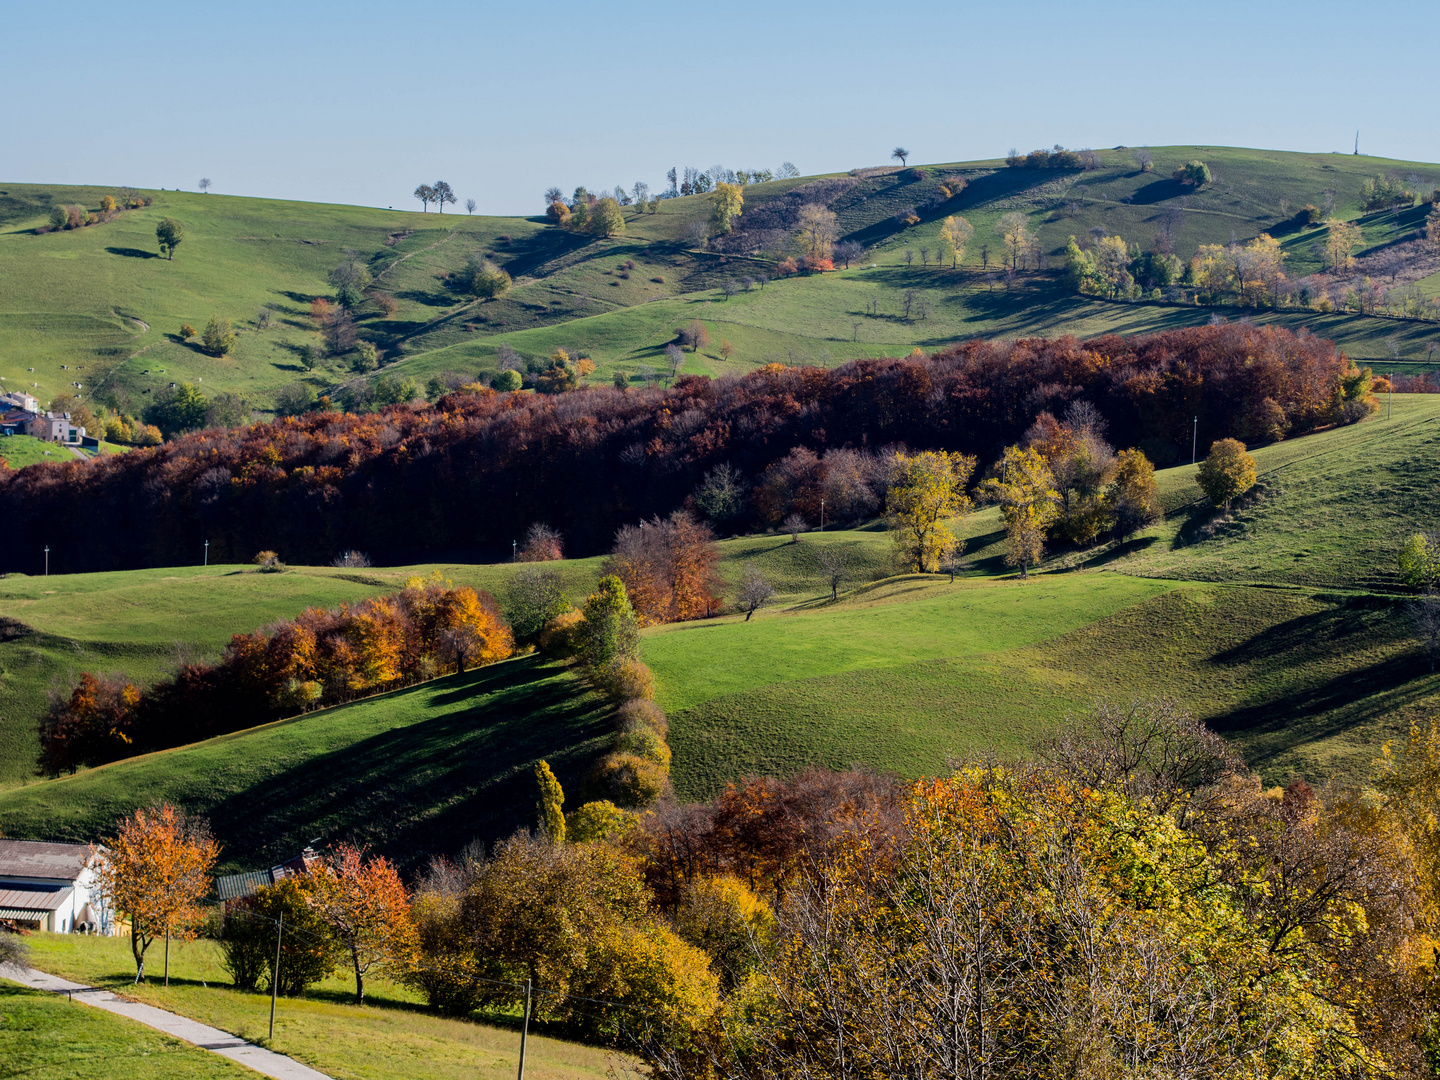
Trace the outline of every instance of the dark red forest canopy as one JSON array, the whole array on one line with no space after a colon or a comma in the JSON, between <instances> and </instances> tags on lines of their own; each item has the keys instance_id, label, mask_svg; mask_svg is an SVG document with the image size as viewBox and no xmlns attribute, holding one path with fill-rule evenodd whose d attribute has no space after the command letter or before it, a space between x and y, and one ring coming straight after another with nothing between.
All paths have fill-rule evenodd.
<instances>
[{"instance_id":1,"label":"dark red forest canopy","mask_svg":"<svg viewBox=\"0 0 1440 1080\"><path fill-rule=\"evenodd\" d=\"M483 393L449 395L433 405L397 406L375 415L312 414L239 429L197 433L156 448L94 461L47 464L0 475L7 528L0 535L0 569L37 573L44 544L51 546L51 567L74 572L194 563L208 537L212 562L243 561L265 548L294 563L322 563L353 547L382 562L414 562L437 553L505 554L531 523L542 520L563 531L570 555L606 551L616 527L681 506L708 469L728 461L751 479L794 447L906 446L958 450L992 460L1045 410L1059 414L1071 400L1088 399L1108 418L1110 442L1140 447L1162 466L1188 453L1192 416L1198 416L1201 451L1219 437L1259 438L1266 398L1282 407L1291 433L1331 421L1345 359L1329 341L1272 327L1228 325L1177 330L1143 337L969 342L925 358L855 361L834 369L771 367L735 378L686 377L667 390L590 389L553 396Z\"/></svg>"}]
</instances>

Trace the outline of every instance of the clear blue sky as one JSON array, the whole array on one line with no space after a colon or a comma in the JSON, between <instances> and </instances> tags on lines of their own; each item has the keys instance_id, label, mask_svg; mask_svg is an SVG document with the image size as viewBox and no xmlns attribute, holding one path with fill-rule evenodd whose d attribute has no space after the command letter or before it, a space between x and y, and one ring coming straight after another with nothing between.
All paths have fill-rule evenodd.
<instances>
[{"instance_id":1,"label":"clear blue sky","mask_svg":"<svg viewBox=\"0 0 1440 1080\"><path fill-rule=\"evenodd\" d=\"M536 213L545 187L660 185L669 166L773 167L789 159L806 174L883 163L896 143L910 148L915 162L965 160L1060 142L1071 147L1184 143L1348 152L1359 127L1363 153L1440 162L1440 128L1427 118L1440 86L1434 57L1440 33L1430 11L1412 2L1049 2L722 2L710 4L484 3L439 8L379 3L8 4L3 19L7 48L0 70L0 181L193 187L206 175L222 193L408 207L416 184L443 178L489 213Z\"/></svg>"}]
</instances>

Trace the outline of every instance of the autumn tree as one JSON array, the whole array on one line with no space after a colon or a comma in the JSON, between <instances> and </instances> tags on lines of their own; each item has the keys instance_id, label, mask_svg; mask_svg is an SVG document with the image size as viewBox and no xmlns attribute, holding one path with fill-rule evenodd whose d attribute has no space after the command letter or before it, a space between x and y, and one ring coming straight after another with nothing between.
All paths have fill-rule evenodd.
<instances>
[{"instance_id":1,"label":"autumn tree","mask_svg":"<svg viewBox=\"0 0 1440 1080\"><path fill-rule=\"evenodd\" d=\"M1324 241L1324 250L1327 263L1333 271L1348 270L1354 265L1353 251L1363 242L1363 236L1359 225L1332 218L1326 222L1327 235Z\"/></svg>"},{"instance_id":2,"label":"autumn tree","mask_svg":"<svg viewBox=\"0 0 1440 1080\"><path fill-rule=\"evenodd\" d=\"M1202 187L1212 182L1212 174L1210 168L1203 162L1196 159L1176 167L1174 174L1174 179L1181 184L1190 187L1197 188Z\"/></svg>"},{"instance_id":3,"label":"autumn tree","mask_svg":"<svg viewBox=\"0 0 1440 1080\"><path fill-rule=\"evenodd\" d=\"M955 215L944 219L939 235L942 257L950 257L953 270L958 266L958 262L963 260L966 247L975 233L972 225L963 217Z\"/></svg>"},{"instance_id":4,"label":"autumn tree","mask_svg":"<svg viewBox=\"0 0 1440 1080\"><path fill-rule=\"evenodd\" d=\"M1007 564L1020 567L1022 581L1028 577L1028 567L1043 558L1045 534L1058 515L1056 504L1058 498L1048 466L1038 450L1013 446L1006 449L1001 465L1001 475L986 482L984 488L987 494L999 503L1006 530Z\"/></svg>"},{"instance_id":5,"label":"autumn tree","mask_svg":"<svg viewBox=\"0 0 1440 1080\"><path fill-rule=\"evenodd\" d=\"M689 345L693 353L698 352L699 348L708 347L710 343L710 337L708 329L700 319L694 319L680 331L680 340L683 345Z\"/></svg>"},{"instance_id":6,"label":"autumn tree","mask_svg":"<svg viewBox=\"0 0 1440 1080\"><path fill-rule=\"evenodd\" d=\"M1140 529L1160 519L1161 513L1153 465L1139 448L1120 451L1116 456L1114 472L1104 496L1116 538L1123 541Z\"/></svg>"},{"instance_id":7,"label":"autumn tree","mask_svg":"<svg viewBox=\"0 0 1440 1080\"><path fill-rule=\"evenodd\" d=\"M802 251L807 257L818 259L831 258L833 246L839 235L838 221L834 212L820 204L809 203L801 207L798 217L796 238Z\"/></svg>"},{"instance_id":8,"label":"autumn tree","mask_svg":"<svg viewBox=\"0 0 1440 1080\"><path fill-rule=\"evenodd\" d=\"M118 820L116 835L102 841L103 856L97 874L99 887L109 904L129 921L137 984L145 979L145 958L149 947L158 936L166 939L166 985L168 981L168 944L171 937L186 940L193 936L205 917L201 904L212 889L212 871L220 851L203 819L191 818L167 802L149 809L137 809L132 816Z\"/></svg>"},{"instance_id":9,"label":"autumn tree","mask_svg":"<svg viewBox=\"0 0 1440 1080\"><path fill-rule=\"evenodd\" d=\"M175 219L166 217L156 227L156 235L162 254L166 256L167 260L173 261L174 253L183 240L185 234L183 225Z\"/></svg>"},{"instance_id":10,"label":"autumn tree","mask_svg":"<svg viewBox=\"0 0 1440 1080\"><path fill-rule=\"evenodd\" d=\"M625 234L625 224L623 212L615 198L606 196L598 200L590 210L587 227L592 234L602 237L621 236Z\"/></svg>"},{"instance_id":11,"label":"autumn tree","mask_svg":"<svg viewBox=\"0 0 1440 1080\"><path fill-rule=\"evenodd\" d=\"M744 195L742 186L722 181L716 184L712 198L711 227L715 235L725 235L731 231L733 219L742 213Z\"/></svg>"},{"instance_id":12,"label":"autumn tree","mask_svg":"<svg viewBox=\"0 0 1440 1080\"><path fill-rule=\"evenodd\" d=\"M541 831L553 844L563 844L566 839L566 822L563 810L564 794L562 787L547 762L541 759L535 766L534 772L539 790L538 812Z\"/></svg>"},{"instance_id":13,"label":"autumn tree","mask_svg":"<svg viewBox=\"0 0 1440 1080\"><path fill-rule=\"evenodd\" d=\"M615 661L628 657L638 657L639 649L638 620L623 579L615 574L608 574L600 579L594 593L585 601L583 640L581 655L585 662L594 669L602 669Z\"/></svg>"},{"instance_id":14,"label":"autumn tree","mask_svg":"<svg viewBox=\"0 0 1440 1080\"><path fill-rule=\"evenodd\" d=\"M1401 580L1411 588L1431 591L1440 590L1440 531L1416 532L1402 545L1398 560L1398 569Z\"/></svg>"},{"instance_id":15,"label":"autumn tree","mask_svg":"<svg viewBox=\"0 0 1440 1080\"><path fill-rule=\"evenodd\" d=\"M1228 438L1214 442L1207 456L1197 470L1197 482L1214 506L1229 509L1233 499L1251 488L1256 482L1256 463L1243 444L1237 440Z\"/></svg>"},{"instance_id":16,"label":"autumn tree","mask_svg":"<svg viewBox=\"0 0 1440 1080\"><path fill-rule=\"evenodd\" d=\"M311 871L314 883L309 901L347 955L355 978L356 1004L364 1004L364 977L376 964L389 964L402 971L413 949L413 929L409 916L409 896L393 865L383 857L366 858L362 848L340 843L328 857Z\"/></svg>"},{"instance_id":17,"label":"autumn tree","mask_svg":"<svg viewBox=\"0 0 1440 1080\"><path fill-rule=\"evenodd\" d=\"M542 522L536 522L531 525L527 531L524 545L517 551L516 560L520 562L539 562L559 560L563 558L563 538L559 531Z\"/></svg>"},{"instance_id":18,"label":"autumn tree","mask_svg":"<svg viewBox=\"0 0 1440 1080\"><path fill-rule=\"evenodd\" d=\"M722 586L716 571L719 555L711 529L682 509L663 519L658 516L637 526L625 526L617 531L615 543L604 567L622 580L641 622L649 624L707 617L718 607Z\"/></svg>"},{"instance_id":19,"label":"autumn tree","mask_svg":"<svg viewBox=\"0 0 1440 1080\"><path fill-rule=\"evenodd\" d=\"M1029 249L1032 239L1028 226L1028 219L1025 214L1012 210L1001 217L997 227L998 231L1011 254L1011 270L1019 269L1021 254Z\"/></svg>"},{"instance_id":20,"label":"autumn tree","mask_svg":"<svg viewBox=\"0 0 1440 1080\"><path fill-rule=\"evenodd\" d=\"M905 569L923 573L937 570L942 560L955 550L957 541L949 526L950 520L968 513L972 503L965 489L976 463L975 457L941 451L927 451L913 455L899 454L896 460L896 474L886 494L886 517L896 549L897 560Z\"/></svg>"},{"instance_id":21,"label":"autumn tree","mask_svg":"<svg viewBox=\"0 0 1440 1080\"><path fill-rule=\"evenodd\" d=\"M747 613L744 621L748 622L756 610L770 602L775 595L775 591L758 568L747 562L736 597L738 606Z\"/></svg>"}]
</instances>

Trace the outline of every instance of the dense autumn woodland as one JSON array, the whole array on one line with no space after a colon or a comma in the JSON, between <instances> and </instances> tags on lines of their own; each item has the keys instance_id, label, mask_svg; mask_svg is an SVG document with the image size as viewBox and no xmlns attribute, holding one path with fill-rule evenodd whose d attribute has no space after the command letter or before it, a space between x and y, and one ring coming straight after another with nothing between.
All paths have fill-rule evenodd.
<instances>
[{"instance_id":1,"label":"dense autumn woodland","mask_svg":"<svg viewBox=\"0 0 1440 1080\"><path fill-rule=\"evenodd\" d=\"M1138 446L1160 466L1179 460L1198 415L1201 446L1228 436L1257 442L1363 416L1369 381L1329 341L1272 327L1228 325L1170 331L1147 337L970 342L928 357L851 362L835 369L769 367L735 379L683 378L666 390L593 388L555 395L482 392L452 394L431 405L404 405L366 416L321 412L241 429L197 433L149 450L83 463L50 464L0 474L9 527L0 539L0 568L35 572L43 543L51 546L51 566L81 572L192 563L208 538L212 561L244 561L263 547L297 563L327 563L341 550L361 549L380 562L414 560L438 552L505 552L537 520L562 530L573 556L608 550L618 527L680 508L709 470L728 464L749 482L794 449L877 448L893 444L960 451L990 462L1044 413L1083 399L1099 409L1116 446Z\"/></svg>"}]
</instances>

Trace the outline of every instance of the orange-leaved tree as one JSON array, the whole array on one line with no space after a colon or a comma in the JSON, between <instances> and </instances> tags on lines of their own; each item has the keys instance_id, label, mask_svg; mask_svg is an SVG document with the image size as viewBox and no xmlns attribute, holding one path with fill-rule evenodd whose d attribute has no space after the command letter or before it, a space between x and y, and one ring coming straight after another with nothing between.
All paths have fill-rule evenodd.
<instances>
[{"instance_id":1,"label":"orange-leaved tree","mask_svg":"<svg viewBox=\"0 0 1440 1080\"><path fill-rule=\"evenodd\" d=\"M192 937L204 914L200 902L209 894L212 884L211 872L220 850L203 819L193 818L167 803L148 809L137 809L132 816L118 820L116 836L102 840L103 856L97 873L101 891L115 911L129 919L132 949L137 969L136 984L145 979L145 953L157 937L166 937L166 982L168 986L168 941L173 937L184 940Z\"/></svg>"},{"instance_id":2,"label":"orange-leaved tree","mask_svg":"<svg viewBox=\"0 0 1440 1080\"><path fill-rule=\"evenodd\" d=\"M415 932L409 916L410 898L393 865L382 856L366 860L363 848L341 843L312 873L314 885L309 901L349 956L356 981L356 1003L363 1004L363 979L373 965L391 963L400 968L408 961L414 948Z\"/></svg>"}]
</instances>

